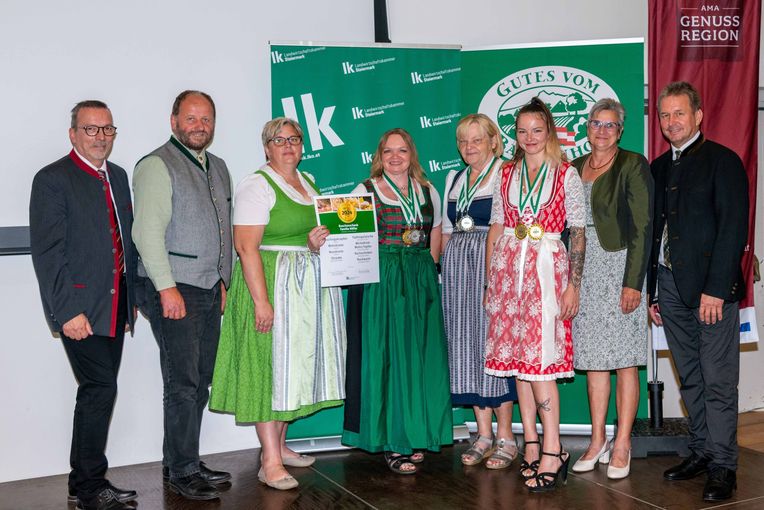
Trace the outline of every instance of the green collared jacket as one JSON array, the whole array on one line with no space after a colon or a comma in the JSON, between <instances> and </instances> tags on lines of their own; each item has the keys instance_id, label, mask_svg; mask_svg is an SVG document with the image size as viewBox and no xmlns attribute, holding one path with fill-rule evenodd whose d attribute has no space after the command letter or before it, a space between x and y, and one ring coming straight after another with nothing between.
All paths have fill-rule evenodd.
<instances>
[{"instance_id":1,"label":"green collared jacket","mask_svg":"<svg viewBox=\"0 0 764 510\"><path fill-rule=\"evenodd\" d=\"M622 286L641 291L648 265L651 243L654 185L649 165L645 157L635 152L620 149L611 168L595 180L592 187L591 205L595 228L599 242L605 251L617 251L627 248L627 255ZM573 166L581 173L588 155L573 160Z\"/></svg>"}]
</instances>

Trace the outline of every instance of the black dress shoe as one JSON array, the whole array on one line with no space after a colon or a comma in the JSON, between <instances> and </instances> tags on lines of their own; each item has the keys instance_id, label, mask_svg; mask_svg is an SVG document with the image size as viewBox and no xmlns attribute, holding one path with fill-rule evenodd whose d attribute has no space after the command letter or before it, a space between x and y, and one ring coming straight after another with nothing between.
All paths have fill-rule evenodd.
<instances>
[{"instance_id":1,"label":"black dress shoe","mask_svg":"<svg viewBox=\"0 0 764 510\"><path fill-rule=\"evenodd\" d=\"M225 483L231 481L231 475L229 472L212 470L206 466L204 462L200 462L200 475L209 483L213 485L217 485Z\"/></svg>"},{"instance_id":2,"label":"black dress shoe","mask_svg":"<svg viewBox=\"0 0 764 510\"><path fill-rule=\"evenodd\" d=\"M218 485L231 481L231 474L227 472L211 470L206 466L204 462L200 462L200 470L199 474L209 483L213 485ZM170 476L168 467L164 466L162 470L163 481L168 483Z\"/></svg>"},{"instance_id":3,"label":"black dress shoe","mask_svg":"<svg viewBox=\"0 0 764 510\"><path fill-rule=\"evenodd\" d=\"M707 471L709 462L707 458L692 452L682 463L665 471L663 476L667 480L674 481L691 479Z\"/></svg>"},{"instance_id":4,"label":"black dress shoe","mask_svg":"<svg viewBox=\"0 0 764 510\"><path fill-rule=\"evenodd\" d=\"M736 472L729 469L718 467L713 467L709 473L708 478L703 491L703 500L711 502L725 500L731 498L733 493L736 488Z\"/></svg>"},{"instance_id":5,"label":"black dress shoe","mask_svg":"<svg viewBox=\"0 0 764 510\"><path fill-rule=\"evenodd\" d=\"M135 507L124 502L119 501L115 493L111 488L107 487L100 492L95 498L89 501L84 501L81 499L77 498L76 508L80 510L134 510Z\"/></svg>"},{"instance_id":6,"label":"black dress shoe","mask_svg":"<svg viewBox=\"0 0 764 510\"><path fill-rule=\"evenodd\" d=\"M219 498L219 492L216 487L208 482L198 473L195 473L184 477L172 477L169 479L168 486L171 490L185 498L195 500L209 500Z\"/></svg>"},{"instance_id":7,"label":"black dress shoe","mask_svg":"<svg viewBox=\"0 0 764 510\"><path fill-rule=\"evenodd\" d=\"M107 482L109 487L114 494L117 500L123 503L126 503L133 500L137 499L137 492L133 490L127 490L118 488L111 484L111 482ZM69 488L68 493L68 502L73 504L77 502L77 497L76 492L73 488Z\"/></svg>"}]
</instances>

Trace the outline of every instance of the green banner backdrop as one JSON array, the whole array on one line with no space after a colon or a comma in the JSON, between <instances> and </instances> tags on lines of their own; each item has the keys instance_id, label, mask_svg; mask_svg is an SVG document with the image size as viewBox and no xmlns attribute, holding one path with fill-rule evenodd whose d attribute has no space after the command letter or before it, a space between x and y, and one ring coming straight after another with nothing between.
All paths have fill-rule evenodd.
<instances>
[{"instance_id":1,"label":"green banner backdrop","mask_svg":"<svg viewBox=\"0 0 764 510\"><path fill-rule=\"evenodd\" d=\"M609 97L619 100L624 106L627 113L624 131L620 144L623 148L644 153L644 52L642 39L622 39L609 41L591 41L529 44L496 48L466 50L462 52L462 112L480 111L496 121L501 129L505 144L505 157L511 158L515 151L514 126L516 111L536 95L546 102L552 112L560 141L570 161L591 151L586 136L586 121L589 109L599 99ZM574 379L561 381L559 385L561 404L561 424L590 424L585 373L578 373ZM615 418L615 380L613 376L608 422ZM646 395L643 390L638 413L638 417L647 417ZM640 371L640 388L645 389L646 369Z\"/></svg>"},{"instance_id":2,"label":"green banner backdrop","mask_svg":"<svg viewBox=\"0 0 764 510\"><path fill-rule=\"evenodd\" d=\"M591 105L600 97L615 97L623 103L628 113L621 146L642 153L644 148L643 85L643 44L641 39L574 43L557 43L460 51L458 46L404 46L385 44L362 46L271 44L272 116L286 115L299 121L305 132L305 153L300 168L314 175L323 193L348 193L369 174L370 164L381 134L392 127L403 127L411 133L417 145L420 162L441 195L446 173L464 166L455 145L455 127L462 114L479 111L495 118L505 138L505 157L511 157L514 150L514 112L536 94L543 98L553 111L561 140L570 159L589 152L584 121ZM581 424L589 422L585 377L576 377L574 381L560 384L562 423ZM290 426L289 438L337 435L342 429L342 408L323 411ZM474 419L470 410L455 409L454 424ZM646 416L645 398L640 403L639 416ZM614 407L611 403L610 419L614 418Z\"/></svg>"},{"instance_id":3,"label":"green banner backdrop","mask_svg":"<svg viewBox=\"0 0 764 510\"><path fill-rule=\"evenodd\" d=\"M455 143L455 128L460 116L460 47L405 47L387 44L364 46L303 46L272 44L271 50L272 116L286 115L299 121L305 132L305 152L300 169L314 175L323 193L347 193L369 175L370 163L381 135L388 129L402 127L409 131L417 146L420 162L437 188L441 188L448 170L462 165Z\"/></svg>"}]
</instances>

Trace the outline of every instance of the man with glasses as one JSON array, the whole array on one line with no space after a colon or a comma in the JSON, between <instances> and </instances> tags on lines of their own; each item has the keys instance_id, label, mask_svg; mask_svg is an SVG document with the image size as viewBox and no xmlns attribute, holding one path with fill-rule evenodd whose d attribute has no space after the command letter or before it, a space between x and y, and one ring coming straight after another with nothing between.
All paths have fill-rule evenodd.
<instances>
[{"instance_id":1,"label":"man with glasses","mask_svg":"<svg viewBox=\"0 0 764 510\"><path fill-rule=\"evenodd\" d=\"M747 177L741 160L733 151L704 137L700 130L703 114L700 95L688 82L674 82L665 87L658 99L658 113L663 134L670 143L670 149L650 164L655 183L653 247L648 273L648 294L650 298L650 314L654 323L664 326L669 347L680 378L682 399L688 412L690 428L689 457L663 474L666 480L687 480L709 472L702 496L707 501L730 499L735 488L738 453L736 434L738 410L739 351L740 329L738 303L746 292L740 263L747 241L749 204Z\"/></svg>"},{"instance_id":2,"label":"man with glasses","mask_svg":"<svg viewBox=\"0 0 764 510\"><path fill-rule=\"evenodd\" d=\"M188 499L205 500L219 498L219 486L230 481L230 473L209 469L199 458L199 440L202 417L207 404L219 337L221 316L232 269L231 196L230 176L224 161L206 150L214 138L215 107L211 97L203 92L188 90L181 93L174 102L170 119L173 134L170 140L139 161L133 177L135 200L135 222L133 234L140 256L138 272L145 289L141 308L148 317L160 351L160 363L164 385L164 422L163 475L170 489Z\"/></svg>"},{"instance_id":3,"label":"man with glasses","mask_svg":"<svg viewBox=\"0 0 764 510\"><path fill-rule=\"evenodd\" d=\"M90 100L80 102L72 109L69 136L73 148L68 155L40 170L34 178L30 201L30 239L32 260L39 285L45 315L51 330L58 333L78 383L70 457L69 498L79 509L114 510L134 508L126 503L136 498L136 491L115 488L105 477L108 466L105 450L109 426L117 390L117 378L127 323L132 331L134 324L134 281L137 257L131 238L132 212L129 183L125 171L108 160L117 131L106 103Z\"/></svg>"}]
</instances>

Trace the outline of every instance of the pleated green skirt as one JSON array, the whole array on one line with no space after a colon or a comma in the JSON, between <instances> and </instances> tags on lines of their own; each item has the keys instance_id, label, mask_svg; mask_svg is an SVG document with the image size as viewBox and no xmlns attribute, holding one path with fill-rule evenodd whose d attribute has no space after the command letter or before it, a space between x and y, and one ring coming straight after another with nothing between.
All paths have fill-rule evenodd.
<instances>
[{"instance_id":1,"label":"pleated green skirt","mask_svg":"<svg viewBox=\"0 0 764 510\"><path fill-rule=\"evenodd\" d=\"M348 299L348 388L345 412L345 424L342 440L343 444L372 452L387 451L409 454L415 449L439 451L440 446L453 443L453 432L448 369L447 346L445 338L437 273L429 251L424 248L402 248L380 246L380 283L363 285L363 292L351 292ZM360 309L360 324L349 315Z\"/></svg>"},{"instance_id":2,"label":"pleated green skirt","mask_svg":"<svg viewBox=\"0 0 764 510\"><path fill-rule=\"evenodd\" d=\"M211 410L235 414L236 422L245 423L273 421L291 421L311 414L322 409L341 405L344 394L344 335L324 335L325 350L321 345L306 350L305 342L315 342L320 335L313 329L310 334L302 334L295 338L279 339L274 343L273 331L260 334L255 327L254 305L241 269L240 262L236 262L233 273L225 311L213 377L209 406ZM303 395L299 395L298 404L291 403L290 410L274 410L274 358L274 346L285 346L300 353L308 351L315 357L327 351L335 353L317 360L290 360L294 366L317 367L315 372L304 370L290 377L305 380ZM292 321L321 315L323 325L331 323L331 330L344 329L344 322L338 324L337 314L342 315L341 302L327 306L326 299L329 289L320 289L318 279L313 277L316 270L308 269L303 274L300 302L304 310L293 310ZM288 272L294 273L297 265L305 266L305 260L294 260L307 254L261 251L268 292L268 297L276 312L278 305L274 300L274 288L283 295L295 291L291 282L281 289L277 284L278 263L289 264ZM326 377L321 377L331 368L337 368ZM288 318L274 317L274 321L284 321Z\"/></svg>"}]
</instances>

